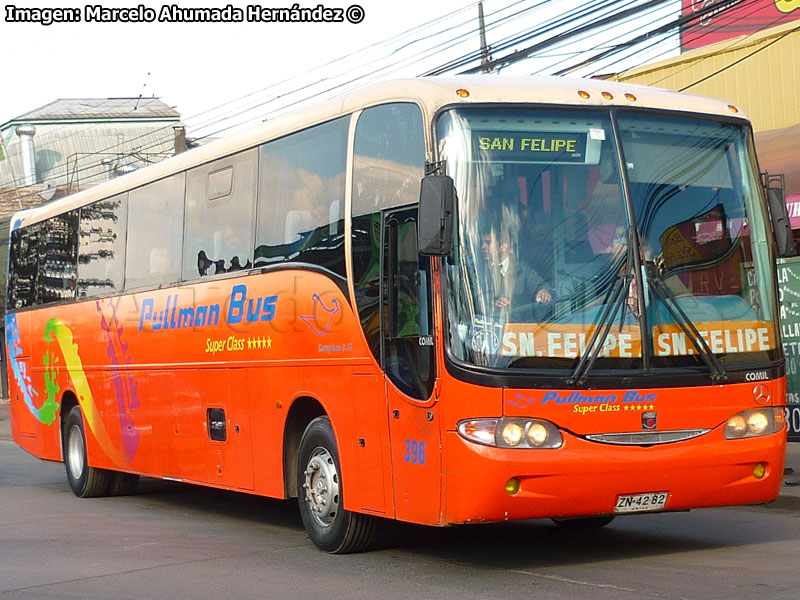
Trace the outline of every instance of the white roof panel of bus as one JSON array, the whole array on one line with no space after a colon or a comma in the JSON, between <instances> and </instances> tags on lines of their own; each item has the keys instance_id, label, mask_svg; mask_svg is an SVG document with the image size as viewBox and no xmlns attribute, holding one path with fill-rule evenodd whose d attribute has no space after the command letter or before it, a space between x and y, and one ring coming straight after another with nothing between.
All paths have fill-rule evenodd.
<instances>
[{"instance_id":1,"label":"white roof panel of bus","mask_svg":"<svg viewBox=\"0 0 800 600\"><path fill-rule=\"evenodd\" d=\"M743 112L734 113L726 102L672 91L595 79L576 79L538 76L512 77L485 75L435 77L388 81L369 85L341 96L282 116L242 133L193 149L144 169L44 205L20 211L12 218L12 228L27 225L146 184L200 164L256 146L271 139L371 106L389 102L405 101L419 103L428 119L442 106L457 104L524 103L581 106L616 106L650 108L744 118ZM468 97L459 96L456 90L468 90ZM578 91L588 92L589 98L580 97ZM602 96L603 91L614 97L608 100ZM626 99L626 94L632 94L635 100Z\"/></svg>"}]
</instances>

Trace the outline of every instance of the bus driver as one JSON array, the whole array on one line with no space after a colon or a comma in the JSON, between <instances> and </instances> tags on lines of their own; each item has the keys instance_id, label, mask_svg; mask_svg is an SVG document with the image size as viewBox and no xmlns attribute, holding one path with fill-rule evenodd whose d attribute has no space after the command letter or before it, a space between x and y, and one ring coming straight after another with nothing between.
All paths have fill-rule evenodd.
<instances>
[{"instance_id":1,"label":"bus driver","mask_svg":"<svg viewBox=\"0 0 800 600\"><path fill-rule=\"evenodd\" d=\"M485 281L485 291L494 312L498 312L505 317L513 313L527 322L533 315L534 305L551 304L553 297L552 289L547 283L534 269L519 260L510 250L510 237L506 228L490 227L481 232L481 250L485 265L486 274ZM519 314L527 308L530 311L526 314Z\"/></svg>"}]
</instances>

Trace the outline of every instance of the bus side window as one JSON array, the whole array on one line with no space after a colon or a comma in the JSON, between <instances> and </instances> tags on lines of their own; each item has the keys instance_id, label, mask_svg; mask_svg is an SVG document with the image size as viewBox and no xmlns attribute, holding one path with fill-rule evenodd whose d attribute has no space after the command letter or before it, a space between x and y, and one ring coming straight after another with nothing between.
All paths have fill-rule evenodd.
<instances>
[{"instance_id":1,"label":"bus side window","mask_svg":"<svg viewBox=\"0 0 800 600\"><path fill-rule=\"evenodd\" d=\"M358 119L354 142L352 204L352 257L355 297L365 338L376 360L381 361L380 283L381 279L380 265L383 245L381 229L384 210L416 204L419 198L420 180L424 175L425 149L422 113L417 105L409 103L397 103L372 107L363 111Z\"/></svg>"},{"instance_id":2,"label":"bus side window","mask_svg":"<svg viewBox=\"0 0 800 600\"><path fill-rule=\"evenodd\" d=\"M180 173L131 191L128 195L128 226L127 245L125 253L125 290L131 290L170 285L180 281L181 256L185 186L185 173Z\"/></svg>"},{"instance_id":3,"label":"bus side window","mask_svg":"<svg viewBox=\"0 0 800 600\"><path fill-rule=\"evenodd\" d=\"M256 243L254 265L260 267L287 262L300 262L322 267L339 276L341 284L345 279L343 206L347 137L350 119L342 117L261 145Z\"/></svg>"},{"instance_id":4,"label":"bus side window","mask_svg":"<svg viewBox=\"0 0 800 600\"><path fill-rule=\"evenodd\" d=\"M187 280L250 268L252 264L253 230L257 181L257 149L250 149L189 170L186 177L186 200L182 279Z\"/></svg>"},{"instance_id":5,"label":"bus side window","mask_svg":"<svg viewBox=\"0 0 800 600\"><path fill-rule=\"evenodd\" d=\"M14 231L11 235L11 245L9 269L7 305L9 309L18 309L35 305L35 285L38 269L38 249L41 224L37 223Z\"/></svg>"},{"instance_id":6,"label":"bus side window","mask_svg":"<svg viewBox=\"0 0 800 600\"><path fill-rule=\"evenodd\" d=\"M127 194L122 194L82 207L80 213L78 261L78 299L122 291L124 274L127 210Z\"/></svg>"},{"instance_id":7,"label":"bus side window","mask_svg":"<svg viewBox=\"0 0 800 600\"><path fill-rule=\"evenodd\" d=\"M36 303L40 304L75 299L76 295L78 239L78 209L50 218L42 223L38 249L38 265L36 281Z\"/></svg>"},{"instance_id":8,"label":"bus side window","mask_svg":"<svg viewBox=\"0 0 800 600\"><path fill-rule=\"evenodd\" d=\"M433 390L433 332L431 328L429 259L419 255L417 244L417 209L413 208L387 214L385 224L384 263L384 281L385 299L384 303L386 331L384 335L385 353L385 367L387 375L403 392L416 399L426 400Z\"/></svg>"}]
</instances>

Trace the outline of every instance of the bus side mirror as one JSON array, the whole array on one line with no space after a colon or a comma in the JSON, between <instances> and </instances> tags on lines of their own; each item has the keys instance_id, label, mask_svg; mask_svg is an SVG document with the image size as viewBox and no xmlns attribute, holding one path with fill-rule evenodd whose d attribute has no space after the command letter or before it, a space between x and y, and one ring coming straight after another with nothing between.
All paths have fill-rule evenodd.
<instances>
[{"instance_id":1,"label":"bus side mirror","mask_svg":"<svg viewBox=\"0 0 800 600\"><path fill-rule=\"evenodd\" d=\"M419 253L428 256L444 256L449 254L453 247L453 218L456 194L453 179L445 175L427 175L422 179L418 212L418 220L417 224Z\"/></svg>"},{"instance_id":2,"label":"bus side mirror","mask_svg":"<svg viewBox=\"0 0 800 600\"><path fill-rule=\"evenodd\" d=\"M767 190L767 194L772 225L777 244L779 256L783 257L796 256L796 251L792 237L791 224L788 214L783 190L779 188L769 187Z\"/></svg>"}]
</instances>

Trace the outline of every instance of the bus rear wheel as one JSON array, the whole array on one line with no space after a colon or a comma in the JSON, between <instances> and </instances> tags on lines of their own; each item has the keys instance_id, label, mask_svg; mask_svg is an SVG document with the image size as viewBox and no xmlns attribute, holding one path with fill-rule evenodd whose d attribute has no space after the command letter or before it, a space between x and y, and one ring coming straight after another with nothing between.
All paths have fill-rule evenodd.
<instances>
[{"instance_id":1,"label":"bus rear wheel","mask_svg":"<svg viewBox=\"0 0 800 600\"><path fill-rule=\"evenodd\" d=\"M343 509L343 492L338 452L332 428L328 417L320 417L313 420L306 429L301 439L298 460L298 498L300 511L305 528L311 540L322 551L337 554L360 552L368 549L373 542L376 524L375 517L351 512Z\"/></svg>"},{"instance_id":2,"label":"bus rear wheel","mask_svg":"<svg viewBox=\"0 0 800 600\"><path fill-rule=\"evenodd\" d=\"M71 409L64 426L63 437L63 453L67 476L71 489L75 495L82 498L103 496L107 495L112 476L110 471L89 466L87 462L85 429L81 410L78 405Z\"/></svg>"}]
</instances>

